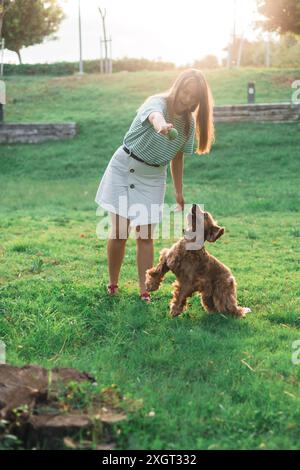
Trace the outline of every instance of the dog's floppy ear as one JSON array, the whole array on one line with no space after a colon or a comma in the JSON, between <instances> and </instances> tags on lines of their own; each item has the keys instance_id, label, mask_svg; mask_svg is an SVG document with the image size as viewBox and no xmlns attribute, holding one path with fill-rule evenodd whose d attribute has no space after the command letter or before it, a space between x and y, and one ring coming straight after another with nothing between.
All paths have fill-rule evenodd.
<instances>
[{"instance_id":1,"label":"dog's floppy ear","mask_svg":"<svg viewBox=\"0 0 300 470\"><path fill-rule=\"evenodd\" d=\"M196 230L196 215L197 205L195 204L193 204L188 214L187 215L187 224L189 228L189 231L195 232Z\"/></svg>"},{"instance_id":2,"label":"dog's floppy ear","mask_svg":"<svg viewBox=\"0 0 300 470\"><path fill-rule=\"evenodd\" d=\"M183 229L183 234L184 238L188 241L190 241L195 238L196 224L196 204L193 204L188 214L187 215L187 229Z\"/></svg>"},{"instance_id":3,"label":"dog's floppy ear","mask_svg":"<svg viewBox=\"0 0 300 470\"><path fill-rule=\"evenodd\" d=\"M195 204L194 203L191 210L192 216L192 230L195 234L196 230L196 217L197 205Z\"/></svg>"},{"instance_id":4,"label":"dog's floppy ear","mask_svg":"<svg viewBox=\"0 0 300 470\"><path fill-rule=\"evenodd\" d=\"M224 234L225 230L225 228L223 227L214 227L211 231L210 238L209 242L215 242Z\"/></svg>"}]
</instances>

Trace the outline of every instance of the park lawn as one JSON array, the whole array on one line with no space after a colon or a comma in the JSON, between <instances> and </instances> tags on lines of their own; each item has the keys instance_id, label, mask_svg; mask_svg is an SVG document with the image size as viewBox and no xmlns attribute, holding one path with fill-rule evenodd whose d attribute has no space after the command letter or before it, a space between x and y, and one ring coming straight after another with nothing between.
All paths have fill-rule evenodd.
<instances>
[{"instance_id":1,"label":"park lawn","mask_svg":"<svg viewBox=\"0 0 300 470\"><path fill-rule=\"evenodd\" d=\"M129 416L128 421L115 425L118 449L299 449L300 422L299 365L292 364L293 342L300 339L299 213L300 124L217 124L216 143L210 156L185 157L185 202L201 202L226 228L225 237L207 249L231 268L237 279L239 303L253 310L244 322L221 315L206 315L196 295L190 300L187 312L177 319L169 319L168 308L174 276L170 272L149 306L138 300L134 239L129 239L120 281L120 294L111 300L106 294L107 273L106 242L96 237L97 214L94 199L101 175L113 152L120 144L138 106L146 96L168 87L177 73L140 72L115 74L111 77L96 76L53 78L10 77L7 81L8 96L7 121L77 121L80 127L79 135L72 141L46 143L32 146L14 145L0 146L0 337L7 345L7 362L19 365L34 363L48 367L61 366L75 367L92 373L103 387L115 384L129 397L143 401L143 408ZM259 102L290 101L291 83L300 76L300 70L246 70L239 71L215 71L207 73L217 104L243 103L247 81L256 80ZM155 243L155 261L161 248L171 244L172 240L158 239ZM169 172L166 202L175 202Z\"/></svg>"}]
</instances>

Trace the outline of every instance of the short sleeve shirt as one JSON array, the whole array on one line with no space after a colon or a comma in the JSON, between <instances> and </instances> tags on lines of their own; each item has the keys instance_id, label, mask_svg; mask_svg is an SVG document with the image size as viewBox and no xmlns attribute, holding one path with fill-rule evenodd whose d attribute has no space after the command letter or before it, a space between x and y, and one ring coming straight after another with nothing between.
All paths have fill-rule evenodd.
<instances>
[{"instance_id":1,"label":"short sleeve shirt","mask_svg":"<svg viewBox=\"0 0 300 470\"><path fill-rule=\"evenodd\" d=\"M138 112L124 138L123 143L126 147L130 149L133 153L146 162L152 164L166 165L176 156L177 152L182 151L188 155L194 154L195 123L192 115L190 119L190 129L188 137L184 134L184 129L185 124L182 116L174 116L173 123L178 132L177 138L172 141L166 136L157 133L148 119L149 115L153 112L159 112L163 114L166 122L170 122L170 117L168 112L166 99L163 97L153 97L146 102Z\"/></svg>"}]
</instances>

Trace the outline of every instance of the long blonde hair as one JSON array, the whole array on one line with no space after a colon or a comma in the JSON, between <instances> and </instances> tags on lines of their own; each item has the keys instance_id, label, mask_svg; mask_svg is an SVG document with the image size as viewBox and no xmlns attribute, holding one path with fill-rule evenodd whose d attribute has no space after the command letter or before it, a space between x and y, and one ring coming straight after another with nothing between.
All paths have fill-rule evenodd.
<instances>
[{"instance_id":1,"label":"long blonde hair","mask_svg":"<svg viewBox=\"0 0 300 470\"><path fill-rule=\"evenodd\" d=\"M154 97L162 97L166 98L169 113L171 122L173 121L174 115L174 104L180 89L188 81L192 79L196 81L198 85L199 94L198 95L199 99L197 104L191 109L184 113L185 129L185 134L188 138L190 127L190 119L192 115L195 120L196 128L197 148L195 153L202 154L209 153L215 138L213 116L213 107L214 105L211 90L203 73L197 69L192 68L184 71L179 75L171 87L171 88L164 92L149 97L144 104Z\"/></svg>"}]
</instances>

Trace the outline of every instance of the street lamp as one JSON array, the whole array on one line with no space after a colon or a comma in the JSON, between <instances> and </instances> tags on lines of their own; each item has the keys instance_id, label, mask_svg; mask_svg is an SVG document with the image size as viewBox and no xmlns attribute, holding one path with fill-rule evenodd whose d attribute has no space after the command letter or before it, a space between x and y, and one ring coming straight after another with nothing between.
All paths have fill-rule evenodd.
<instances>
[{"instance_id":1,"label":"street lamp","mask_svg":"<svg viewBox=\"0 0 300 470\"><path fill-rule=\"evenodd\" d=\"M237 0L233 0L233 6L232 4L233 12L233 20L232 31L230 35L230 39L228 47L227 66L229 68L231 68L234 63L235 59L234 58L236 38L237 17Z\"/></svg>"},{"instance_id":2,"label":"street lamp","mask_svg":"<svg viewBox=\"0 0 300 470\"><path fill-rule=\"evenodd\" d=\"M4 0L0 0L0 37L1 57L1 69L0 71L2 77L3 73L3 58L4 42L4 38L2 38L2 28L4 13ZM4 81L0 81L0 124L2 124L4 120L4 113L3 106L5 103L5 83Z\"/></svg>"},{"instance_id":3,"label":"street lamp","mask_svg":"<svg viewBox=\"0 0 300 470\"><path fill-rule=\"evenodd\" d=\"M79 73L81 76L84 72L83 68L82 51L82 41L81 22L81 9L80 0L78 0L78 7L79 25L79 64Z\"/></svg>"},{"instance_id":4,"label":"street lamp","mask_svg":"<svg viewBox=\"0 0 300 470\"><path fill-rule=\"evenodd\" d=\"M255 103L256 91L255 82L249 82L247 86L247 92L248 104L253 104Z\"/></svg>"}]
</instances>

